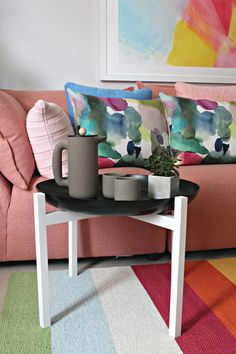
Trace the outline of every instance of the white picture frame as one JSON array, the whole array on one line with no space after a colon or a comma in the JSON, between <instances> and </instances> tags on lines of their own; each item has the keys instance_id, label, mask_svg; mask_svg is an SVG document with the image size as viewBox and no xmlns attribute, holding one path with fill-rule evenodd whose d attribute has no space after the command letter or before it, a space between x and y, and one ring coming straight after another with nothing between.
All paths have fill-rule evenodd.
<instances>
[{"instance_id":1,"label":"white picture frame","mask_svg":"<svg viewBox=\"0 0 236 354\"><path fill-rule=\"evenodd\" d=\"M99 0L99 32L100 42L100 81L133 81L166 82L175 82L179 81L183 82L210 83L227 83L236 84L236 68L223 68L179 66L157 65L136 65L131 62L126 64L119 62L119 47L118 24L118 18L119 14L118 7L118 0Z\"/></svg>"}]
</instances>

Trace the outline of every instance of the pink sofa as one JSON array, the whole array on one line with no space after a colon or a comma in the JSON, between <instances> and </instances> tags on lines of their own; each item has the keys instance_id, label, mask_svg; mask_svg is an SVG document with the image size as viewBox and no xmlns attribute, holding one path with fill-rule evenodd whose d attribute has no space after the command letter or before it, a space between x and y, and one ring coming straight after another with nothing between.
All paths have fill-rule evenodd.
<instances>
[{"instance_id":1,"label":"pink sofa","mask_svg":"<svg viewBox=\"0 0 236 354\"><path fill-rule=\"evenodd\" d=\"M79 223L78 244L78 257L84 257L118 255L148 254L151 253L162 253L166 248L166 234L165 230L124 217L105 217L88 220ZM27 191L11 185L0 173L0 261L21 260L31 260L35 259L34 225L33 216L33 192L36 190L35 185L45 178L34 175ZM16 99L27 112L39 98L59 104L66 112L66 103L64 91L31 92L25 91L4 91ZM54 259L67 258L68 250L67 225L63 225L49 226L48 232L49 258ZM48 210L54 209L48 205ZM136 172L136 169L132 169L131 171Z\"/></svg>"},{"instance_id":2,"label":"pink sofa","mask_svg":"<svg viewBox=\"0 0 236 354\"><path fill-rule=\"evenodd\" d=\"M236 239L234 231L236 226L233 209L236 204L236 186L235 181L236 165L208 165L203 166L185 166L180 169L181 177L194 181L199 184L201 188L199 194L191 204L189 208L187 232L187 250L205 250L236 247ZM158 253L163 253L168 246L170 250L170 235L166 230L131 219L124 217L102 217L80 222L78 230L78 257L90 257ZM33 212L33 194L36 184L45 178L35 175L33 176L28 191L11 185L9 181L0 174L0 261L23 260L35 260L35 252ZM39 98L59 104L66 112L65 95L63 91L5 91L17 100L27 112ZM48 232L49 258L54 259L67 258L68 252L67 225L59 225L49 226ZM140 170L132 169L133 174ZM54 209L48 205L48 210Z\"/></svg>"}]
</instances>

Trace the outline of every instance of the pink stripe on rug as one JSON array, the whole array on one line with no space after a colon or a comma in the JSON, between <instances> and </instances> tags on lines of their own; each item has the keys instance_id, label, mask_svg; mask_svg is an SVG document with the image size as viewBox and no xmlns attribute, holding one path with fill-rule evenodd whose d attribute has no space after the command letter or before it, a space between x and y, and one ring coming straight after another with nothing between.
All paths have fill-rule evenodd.
<instances>
[{"instance_id":1,"label":"pink stripe on rug","mask_svg":"<svg viewBox=\"0 0 236 354\"><path fill-rule=\"evenodd\" d=\"M183 317L182 335L176 339L178 344L184 353L194 353L201 354L212 353L216 354L229 353L236 353L236 340L220 321L196 294L187 283L184 283L184 290ZM170 264L160 264L156 265L134 266L132 268L138 278L142 284L165 321L168 325L169 320L170 282Z\"/></svg>"}]
</instances>

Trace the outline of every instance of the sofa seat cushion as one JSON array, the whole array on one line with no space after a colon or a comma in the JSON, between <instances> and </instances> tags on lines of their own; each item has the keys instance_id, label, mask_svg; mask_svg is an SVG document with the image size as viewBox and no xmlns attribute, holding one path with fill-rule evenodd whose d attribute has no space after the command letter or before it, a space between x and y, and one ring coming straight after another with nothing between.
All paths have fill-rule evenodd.
<instances>
[{"instance_id":1,"label":"sofa seat cushion","mask_svg":"<svg viewBox=\"0 0 236 354\"><path fill-rule=\"evenodd\" d=\"M5 92L0 91L0 172L13 184L23 189L27 189L35 168L35 164L33 155L29 140L27 136L25 118L26 120L26 112L16 100Z\"/></svg>"},{"instance_id":2,"label":"sofa seat cushion","mask_svg":"<svg viewBox=\"0 0 236 354\"><path fill-rule=\"evenodd\" d=\"M7 228L7 260L31 260L36 259L35 246L34 220L33 197L33 192L36 192L36 184L47 179L41 176L34 176L31 181L28 190L24 191L14 186L12 190L11 202L8 213ZM53 235L50 231L50 237L48 237L49 255L50 258L66 258L67 256L65 250L67 250L66 236L62 241L62 231L67 235L67 229L65 224L61 225L57 226L53 229ZM47 204L47 211L53 211L55 208ZM51 230L52 226L48 226L48 229ZM57 239L55 241L55 235Z\"/></svg>"},{"instance_id":3,"label":"sofa seat cushion","mask_svg":"<svg viewBox=\"0 0 236 354\"><path fill-rule=\"evenodd\" d=\"M187 228L186 251L212 250L217 249L236 248L236 220L235 216L236 194L236 185L235 181L236 171L236 164L223 165L209 165L187 166L180 166L179 170L181 178L190 180L196 183L201 187L195 199L189 205L188 211ZM169 249L171 249L170 244L171 234L169 231Z\"/></svg>"}]
</instances>

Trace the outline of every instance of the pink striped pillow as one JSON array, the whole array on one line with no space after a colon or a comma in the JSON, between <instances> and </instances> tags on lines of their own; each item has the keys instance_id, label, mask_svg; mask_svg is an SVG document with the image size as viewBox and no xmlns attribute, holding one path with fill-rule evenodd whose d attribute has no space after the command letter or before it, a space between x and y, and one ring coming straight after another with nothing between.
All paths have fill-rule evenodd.
<instances>
[{"instance_id":1,"label":"pink striped pillow","mask_svg":"<svg viewBox=\"0 0 236 354\"><path fill-rule=\"evenodd\" d=\"M53 150L57 143L67 140L67 136L74 133L69 119L64 111L57 105L53 103L49 103L42 100L38 100L28 113L26 125L29 139L32 147L37 167L41 175L48 178L54 178L52 168L52 158ZM68 165L67 152L63 151L62 157L63 175L68 176Z\"/></svg>"}]
</instances>

